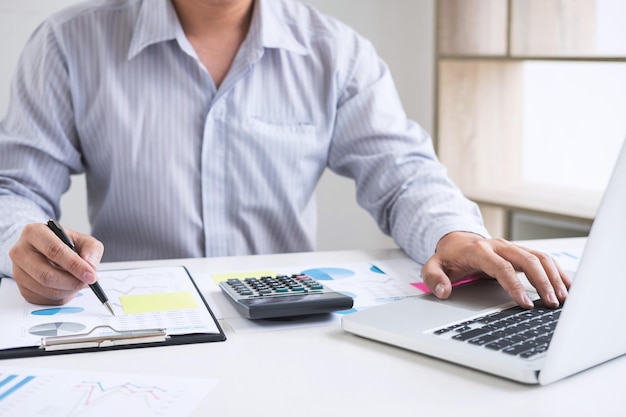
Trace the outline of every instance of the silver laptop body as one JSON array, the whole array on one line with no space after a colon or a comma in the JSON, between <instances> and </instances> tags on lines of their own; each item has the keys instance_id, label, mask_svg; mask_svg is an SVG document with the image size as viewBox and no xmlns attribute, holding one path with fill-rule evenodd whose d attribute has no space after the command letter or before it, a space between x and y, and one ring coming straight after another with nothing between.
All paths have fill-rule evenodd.
<instances>
[{"instance_id":1,"label":"silver laptop body","mask_svg":"<svg viewBox=\"0 0 626 417\"><path fill-rule=\"evenodd\" d=\"M342 317L342 328L348 332L367 338L386 343L524 383L546 385L622 355L626 353L626 332L614 330L622 327L619 320L623 314L622 304L626 286L626 274L622 267L626 249L623 244L626 233L626 142L622 148L590 233L567 299L547 351L544 355L527 359L432 334L434 330L515 305L495 280L481 280L455 288L449 300L439 300L431 294L410 298L350 314ZM538 298L536 294L531 293L531 298Z\"/></svg>"}]
</instances>

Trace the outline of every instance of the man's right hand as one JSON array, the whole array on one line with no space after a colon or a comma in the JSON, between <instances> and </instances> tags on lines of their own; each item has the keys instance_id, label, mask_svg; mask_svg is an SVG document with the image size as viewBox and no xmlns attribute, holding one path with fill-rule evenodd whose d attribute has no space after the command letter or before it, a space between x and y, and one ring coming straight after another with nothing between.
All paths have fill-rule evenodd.
<instances>
[{"instance_id":1,"label":"man's right hand","mask_svg":"<svg viewBox=\"0 0 626 417\"><path fill-rule=\"evenodd\" d=\"M31 303L43 305L61 305L67 303L82 289L96 281L96 269L102 257L104 250L103 244L92 236L75 232L69 229L64 229L74 243L78 254L63 242L44 224L33 223L26 226L23 230L21 237L9 252L13 265L13 277L16 282L23 297Z\"/></svg>"}]
</instances>

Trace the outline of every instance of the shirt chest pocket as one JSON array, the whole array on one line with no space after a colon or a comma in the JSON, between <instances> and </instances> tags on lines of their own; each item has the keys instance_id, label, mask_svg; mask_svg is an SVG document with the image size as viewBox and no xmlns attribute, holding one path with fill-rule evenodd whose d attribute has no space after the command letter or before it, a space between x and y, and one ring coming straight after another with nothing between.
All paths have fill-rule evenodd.
<instances>
[{"instance_id":1,"label":"shirt chest pocket","mask_svg":"<svg viewBox=\"0 0 626 417\"><path fill-rule=\"evenodd\" d=\"M248 117L245 123L246 127L246 136L242 145L246 147L258 157L257 162L261 163L280 164L286 169L294 173L303 173L310 176L312 170L324 169L326 162L328 151L328 141L319 135L317 126L310 122L301 122L294 120L283 121L279 123L257 117Z\"/></svg>"}]
</instances>

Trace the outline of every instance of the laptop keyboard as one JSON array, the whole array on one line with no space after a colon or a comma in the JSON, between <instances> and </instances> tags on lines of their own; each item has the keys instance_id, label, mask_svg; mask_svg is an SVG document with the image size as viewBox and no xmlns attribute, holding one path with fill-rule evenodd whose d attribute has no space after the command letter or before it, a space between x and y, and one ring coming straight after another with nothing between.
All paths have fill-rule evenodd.
<instances>
[{"instance_id":1,"label":"laptop keyboard","mask_svg":"<svg viewBox=\"0 0 626 417\"><path fill-rule=\"evenodd\" d=\"M456 341L464 342L512 355L519 356L523 358L534 358L546 352L561 312L562 306L555 309L546 308L541 302L535 302L535 307L529 310L516 306L457 324L436 330L432 333L436 335L444 336Z\"/></svg>"}]
</instances>

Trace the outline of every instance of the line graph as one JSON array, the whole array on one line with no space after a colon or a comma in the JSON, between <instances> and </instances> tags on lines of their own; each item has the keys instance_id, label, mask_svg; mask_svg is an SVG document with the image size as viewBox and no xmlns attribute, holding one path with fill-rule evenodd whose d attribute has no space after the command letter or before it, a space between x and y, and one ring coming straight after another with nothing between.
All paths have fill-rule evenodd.
<instances>
[{"instance_id":1,"label":"line graph","mask_svg":"<svg viewBox=\"0 0 626 417\"><path fill-rule=\"evenodd\" d=\"M58 417L109 417L117 415L139 417L161 417L172 416L183 417L189 415L203 398L218 382L214 379L116 373L92 372L28 368L12 368L0 366L0 417L31 417L35 416Z\"/></svg>"},{"instance_id":2,"label":"line graph","mask_svg":"<svg viewBox=\"0 0 626 417\"><path fill-rule=\"evenodd\" d=\"M126 289L114 288L106 288L105 291L107 293L116 293L122 295L129 295L134 293L138 293L142 294L143 293L150 292L156 289L167 289L170 287L164 286L147 285L145 286L132 286Z\"/></svg>"},{"instance_id":3,"label":"line graph","mask_svg":"<svg viewBox=\"0 0 626 417\"><path fill-rule=\"evenodd\" d=\"M168 390L157 386L142 386L131 382L127 382L107 386L101 381L93 380L95 381L83 381L75 386L74 391L81 393L76 403L72 408L67 417L81 416L90 411L105 407L111 404L118 406L124 402L128 408L130 402L138 402L142 407L151 408L159 407L158 403L167 397Z\"/></svg>"},{"instance_id":4,"label":"line graph","mask_svg":"<svg viewBox=\"0 0 626 417\"><path fill-rule=\"evenodd\" d=\"M181 291L180 282L178 279L161 271L153 270L148 275L145 271L139 270L128 270L125 274L121 275L110 274L105 271L100 273L103 290L111 297L115 298L123 296L148 294L157 292L160 293L168 293Z\"/></svg>"}]
</instances>

